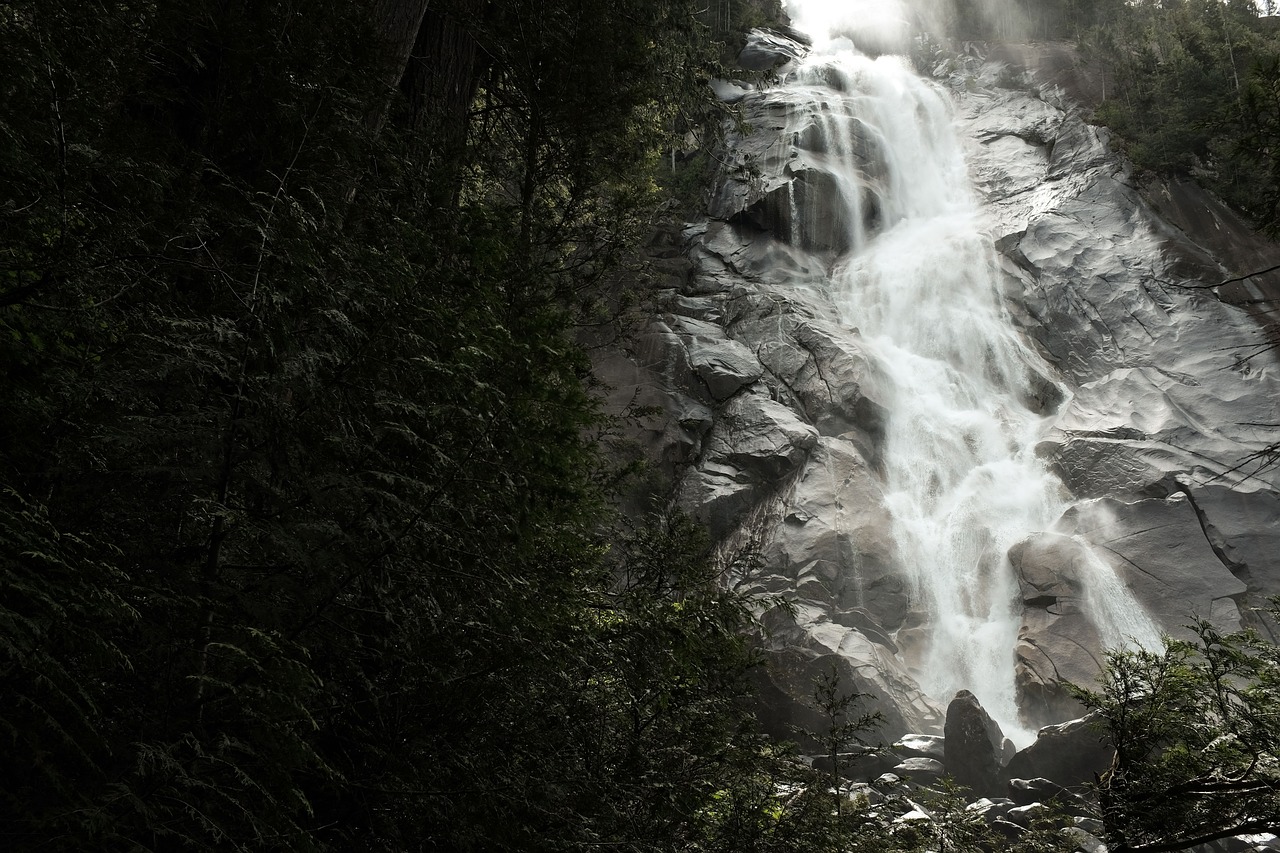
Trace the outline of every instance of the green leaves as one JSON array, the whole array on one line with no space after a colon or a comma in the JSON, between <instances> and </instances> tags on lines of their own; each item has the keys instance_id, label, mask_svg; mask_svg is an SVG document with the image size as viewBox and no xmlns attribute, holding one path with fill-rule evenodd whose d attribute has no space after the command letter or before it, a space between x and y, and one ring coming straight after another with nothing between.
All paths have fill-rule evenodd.
<instances>
[{"instance_id":1,"label":"green leaves","mask_svg":"<svg viewBox=\"0 0 1280 853\"><path fill-rule=\"evenodd\" d=\"M1102 814L1114 849L1141 851L1175 850L1238 834L1271 831L1280 826L1280 715L1275 711L1280 700L1280 650L1251 631L1224 635L1205 620L1193 624L1196 642L1168 640L1165 652L1111 652L1100 691L1077 691L1084 705L1098 711L1117 753L1113 766L1099 782Z\"/></svg>"}]
</instances>

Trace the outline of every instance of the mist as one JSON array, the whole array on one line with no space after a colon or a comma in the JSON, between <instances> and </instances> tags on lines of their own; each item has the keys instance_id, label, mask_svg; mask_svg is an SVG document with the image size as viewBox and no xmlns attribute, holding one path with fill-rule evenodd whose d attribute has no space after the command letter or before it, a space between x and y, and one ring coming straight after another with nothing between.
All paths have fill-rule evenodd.
<instances>
[{"instance_id":1,"label":"mist","mask_svg":"<svg viewBox=\"0 0 1280 853\"><path fill-rule=\"evenodd\" d=\"M849 39L865 51L876 53L905 51L913 35L923 32L941 38L992 38L1007 41L1023 41L1034 35L1035 28L1018 0L785 0L787 11L797 29L811 36L819 43L842 38Z\"/></svg>"}]
</instances>

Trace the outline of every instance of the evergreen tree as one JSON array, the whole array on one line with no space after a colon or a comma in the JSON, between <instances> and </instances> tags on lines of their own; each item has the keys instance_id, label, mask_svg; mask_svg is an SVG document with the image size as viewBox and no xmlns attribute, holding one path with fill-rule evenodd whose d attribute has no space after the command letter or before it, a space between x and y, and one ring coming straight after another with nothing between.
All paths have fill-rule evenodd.
<instances>
[{"instance_id":1,"label":"evergreen tree","mask_svg":"<svg viewBox=\"0 0 1280 853\"><path fill-rule=\"evenodd\" d=\"M1089 708L1099 712L1105 733L1116 752L1112 765L1098 780L1098 796L1110 850L1120 853L1154 853L1180 850L1237 835L1280 831L1280 778L1277 748L1280 743L1280 694L1280 649L1251 631L1225 635L1205 620L1194 624L1195 642L1167 640L1164 651L1114 651L1109 654L1099 691L1077 690L1076 696Z\"/></svg>"}]
</instances>

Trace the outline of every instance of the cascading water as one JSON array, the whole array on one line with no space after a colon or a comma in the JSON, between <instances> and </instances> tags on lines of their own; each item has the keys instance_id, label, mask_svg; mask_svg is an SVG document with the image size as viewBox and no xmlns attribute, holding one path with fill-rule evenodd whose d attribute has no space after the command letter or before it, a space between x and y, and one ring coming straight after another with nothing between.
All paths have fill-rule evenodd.
<instances>
[{"instance_id":1,"label":"cascading water","mask_svg":"<svg viewBox=\"0 0 1280 853\"><path fill-rule=\"evenodd\" d=\"M899 556L917 608L929 613L930 635L916 675L927 693L945 702L960 688L971 690L1014 740L1025 744L1033 735L1018 723L1013 653L1020 620L1017 582L1006 556L1009 547L1031 533L1049 528L1065 509L1066 493L1033 452L1045 422L1031 407L1038 360L1014 332L1000 298L995 252L972 189L946 92L915 74L900 56L863 56L846 40L824 40L783 81L784 96L806 123L794 130L810 168L827 174L825 184L836 196L821 213L847 233L833 245L842 252L829 277L830 293L847 325L857 327L896 387L895 402L886 427L880 463ZM1160 634L1109 568L1099 560L1088 574L1086 597L1110 602L1091 611L1100 635L1113 644L1128 639L1155 645ZM815 227L813 210L804 210L804 199L789 215L792 243L812 243L801 230Z\"/></svg>"}]
</instances>

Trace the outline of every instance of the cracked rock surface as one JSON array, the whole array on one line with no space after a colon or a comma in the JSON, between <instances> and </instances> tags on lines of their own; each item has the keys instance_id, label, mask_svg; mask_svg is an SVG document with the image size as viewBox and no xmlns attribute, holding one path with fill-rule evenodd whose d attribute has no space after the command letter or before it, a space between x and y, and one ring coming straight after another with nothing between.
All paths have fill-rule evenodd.
<instances>
[{"instance_id":1,"label":"cracked rock surface","mask_svg":"<svg viewBox=\"0 0 1280 853\"><path fill-rule=\"evenodd\" d=\"M1087 617L1080 567L1099 558L1114 570L1162 631L1177 634L1195 617L1228 630L1259 622L1249 608L1280 592L1280 472L1246 461L1280 436L1280 369L1271 353L1260 353L1269 331L1212 285L1245 272L1222 247L1251 245L1251 263L1273 252L1195 188L1143 185L1114 151L1106 130L1089 124L1061 88L1044 82L1006 89L1007 67L970 58L939 66L937 82L951 90L971 172L998 250L1008 313L1047 364L1035 409L1046 418L1039 451L1077 501L1052 530L1031 536L1009 551L1024 614L1013 661L1025 717L1038 725L1076 715L1061 682L1090 683L1106 644ZM825 152L809 147L803 132L783 138L780 106L756 92L730 86L754 132L740 141L756 172L735 160L723 174L707 218L683 229L679 263L667 257L657 313L625 349L602 350L595 359L613 411L645 407L629 438L668 480L671 501L709 525L726 558L752 550L760 569L728 580L761 596L780 595L791 601L795 615L768 614L765 722L782 733L805 717L813 676L836 666L851 688L875 695L888 720L884 735L940 731L946 705L923 694L915 680L927 619L898 560L879 464L885 420L893 416L897 388L863 345L856 318L842 319L824 288L827 267L846 248L836 212L821 207ZM810 194L815 201L806 228L791 227L789 199ZM856 152L874 181L874 141ZM759 43L784 63L791 47Z\"/></svg>"}]
</instances>

